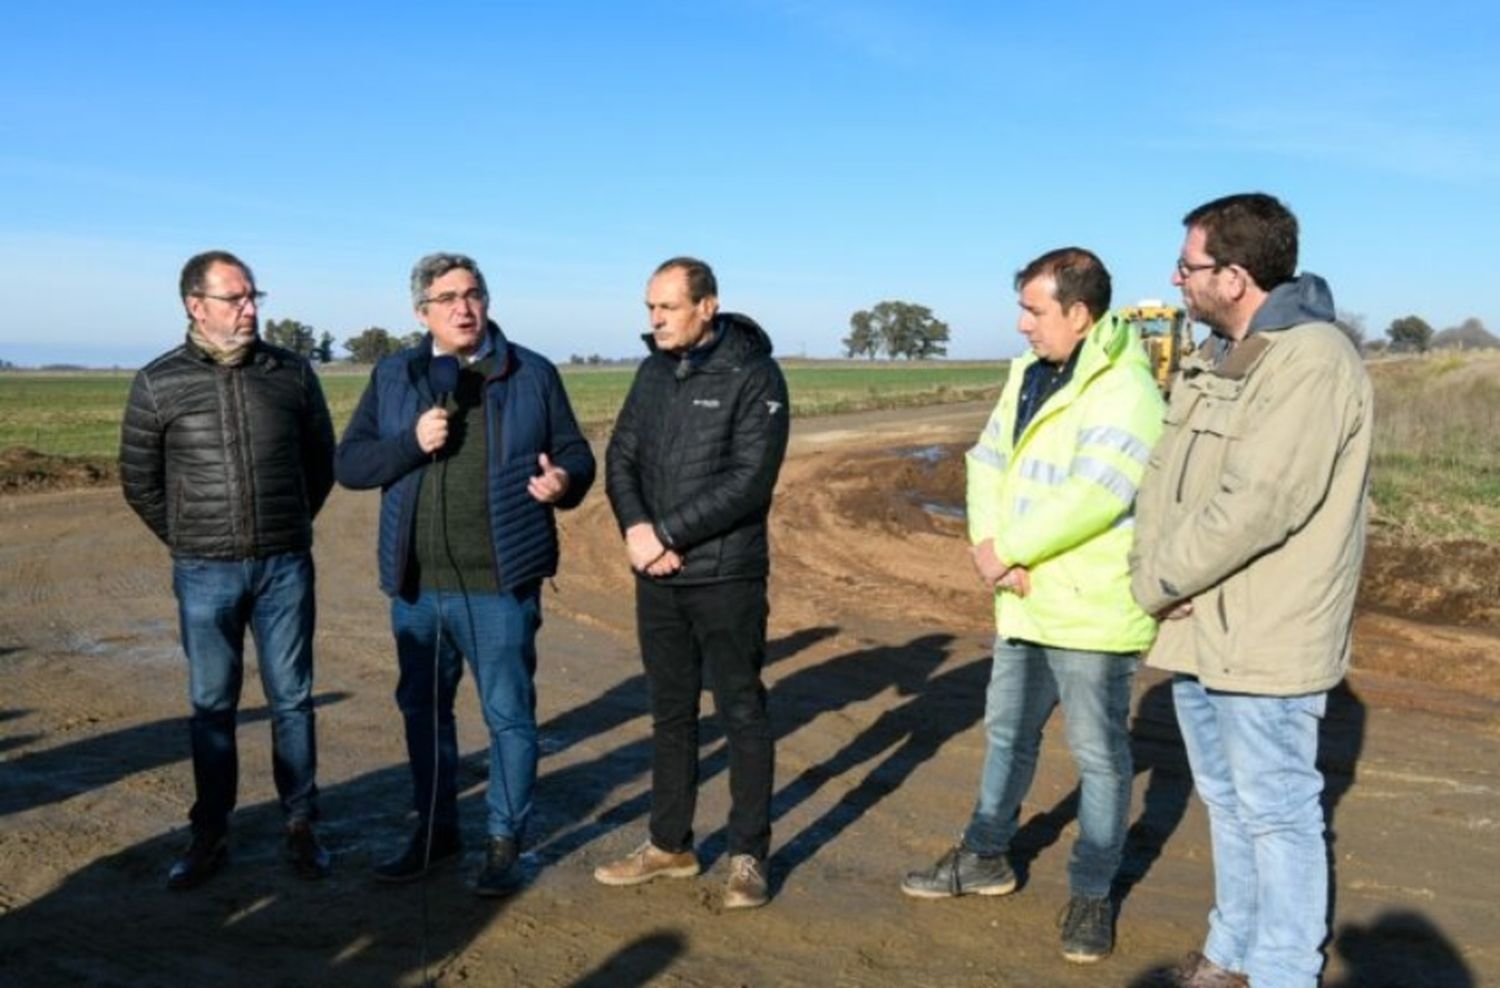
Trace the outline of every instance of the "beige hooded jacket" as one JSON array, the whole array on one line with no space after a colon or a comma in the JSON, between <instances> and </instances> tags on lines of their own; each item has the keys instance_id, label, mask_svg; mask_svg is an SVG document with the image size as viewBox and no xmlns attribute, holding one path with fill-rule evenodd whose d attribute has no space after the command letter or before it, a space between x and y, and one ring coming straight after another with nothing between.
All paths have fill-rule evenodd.
<instances>
[{"instance_id":1,"label":"beige hooded jacket","mask_svg":"<svg viewBox=\"0 0 1500 988\"><path fill-rule=\"evenodd\" d=\"M1352 614L1363 556L1368 475L1372 438L1372 387L1361 359L1344 335L1330 323L1333 300L1321 278L1307 274L1274 289L1251 323L1250 334L1221 360L1188 357L1168 407L1164 433L1151 458L1136 502L1137 536L1131 556L1132 593L1144 610L1155 615L1184 600L1193 603L1191 616L1162 622L1147 664L1197 676L1208 688L1253 694L1294 695L1328 690L1344 676L1349 664Z\"/></svg>"}]
</instances>

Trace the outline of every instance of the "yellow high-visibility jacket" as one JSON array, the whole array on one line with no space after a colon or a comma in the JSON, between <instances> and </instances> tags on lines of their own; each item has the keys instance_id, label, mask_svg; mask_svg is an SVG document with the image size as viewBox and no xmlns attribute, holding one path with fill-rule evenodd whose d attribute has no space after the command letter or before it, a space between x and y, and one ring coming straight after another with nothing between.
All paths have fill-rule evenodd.
<instances>
[{"instance_id":1,"label":"yellow high-visibility jacket","mask_svg":"<svg viewBox=\"0 0 1500 988\"><path fill-rule=\"evenodd\" d=\"M1032 591L1025 599L1004 590L996 594L997 634L1062 648L1114 652L1137 652L1151 645L1157 625L1133 600L1127 560L1134 534L1133 507L1138 485L1162 426L1163 405L1137 332L1108 312L1085 337L1071 380L1045 402L1013 443L1019 394L1026 369L1039 359L1030 353L1014 362L999 401L976 445L966 453L968 530L973 545L992 538L1000 560L1028 568Z\"/></svg>"}]
</instances>

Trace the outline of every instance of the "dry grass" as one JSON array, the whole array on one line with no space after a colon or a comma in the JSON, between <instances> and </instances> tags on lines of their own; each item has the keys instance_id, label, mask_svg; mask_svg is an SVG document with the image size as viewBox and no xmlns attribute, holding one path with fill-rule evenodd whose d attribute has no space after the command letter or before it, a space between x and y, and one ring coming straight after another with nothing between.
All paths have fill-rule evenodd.
<instances>
[{"instance_id":1,"label":"dry grass","mask_svg":"<svg viewBox=\"0 0 1500 988\"><path fill-rule=\"evenodd\" d=\"M1424 542L1467 538L1484 542L1500 541L1500 400L1500 353L1441 353L1371 364L1377 402L1375 451L1372 483L1377 525L1383 537L1401 541Z\"/></svg>"}]
</instances>

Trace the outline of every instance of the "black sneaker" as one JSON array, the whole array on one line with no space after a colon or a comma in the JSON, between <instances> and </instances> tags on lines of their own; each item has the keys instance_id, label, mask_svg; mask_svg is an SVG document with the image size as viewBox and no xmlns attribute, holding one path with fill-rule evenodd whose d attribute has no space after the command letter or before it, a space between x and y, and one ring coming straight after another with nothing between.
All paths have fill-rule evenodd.
<instances>
[{"instance_id":1,"label":"black sneaker","mask_svg":"<svg viewBox=\"0 0 1500 988\"><path fill-rule=\"evenodd\" d=\"M522 883L523 873L520 865L518 844L515 839L506 837L491 837L487 848L485 862L475 877L473 887L475 894L488 897L504 896L514 891Z\"/></svg>"},{"instance_id":2,"label":"black sneaker","mask_svg":"<svg viewBox=\"0 0 1500 988\"><path fill-rule=\"evenodd\" d=\"M433 830L430 851L428 847L428 832L425 827L419 827L410 838L406 847L400 855L377 864L372 871L377 881L388 883L400 883L413 881L424 876L432 868L443 862L458 856L462 850L462 843L457 829Z\"/></svg>"},{"instance_id":3,"label":"black sneaker","mask_svg":"<svg viewBox=\"0 0 1500 988\"><path fill-rule=\"evenodd\" d=\"M222 868L227 858L227 834L222 831L209 832L195 832L188 848L170 867L166 885L170 890L188 890L201 884Z\"/></svg>"},{"instance_id":4,"label":"black sneaker","mask_svg":"<svg viewBox=\"0 0 1500 988\"><path fill-rule=\"evenodd\" d=\"M305 879L314 880L325 878L331 871L331 855L318 840L309 821L302 818L289 822L286 843L288 860L296 874Z\"/></svg>"},{"instance_id":5,"label":"black sneaker","mask_svg":"<svg viewBox=\"0 0 1500 988\"><path fill-rule=\"evenodd\" d=\"M959 844L944 854L931 869L909 872L902 883L903 893L920 898L945 898L971 894L996 896L1009 894L1015 890L1018 883L1005 854L981 855Z\"/></svg>"},{"instance_id":6,"label":"black sneaker","mask_svg":"<svg viewBox=\"0 0 1500 988\"><path fill-rule=\"evenodd\" d=\"M1081 964L1096 963L1112 953L1114 941L1113 924L1113 903L1107 898L1098 898L1074 895L1071 899L1061 920L1061 939L1063 955L1066 960Z\"/></svg>"}]
</instances>

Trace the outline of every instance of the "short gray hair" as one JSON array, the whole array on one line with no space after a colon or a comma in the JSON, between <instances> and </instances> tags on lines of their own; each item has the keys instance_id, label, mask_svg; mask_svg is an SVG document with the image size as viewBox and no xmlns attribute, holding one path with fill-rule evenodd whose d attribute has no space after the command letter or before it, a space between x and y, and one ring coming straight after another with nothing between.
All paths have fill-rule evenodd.
<instances>
[{"instance_id":1,"label":"short gray hair","mask_svg":"<svg viewBox=\"0 0 1500 988\"><path fill-rule=\"evenodd\" d=\"M479 289L488 298L488 291L486 281L477 263L471 258L463 254L439 252L424 256L412 268L410 283L413 306L418 308L425 303L428 290L433 282L454 270L462 269L470 272L476 280Z\"/></svg>"}]
</instances>

